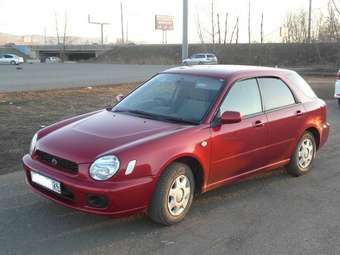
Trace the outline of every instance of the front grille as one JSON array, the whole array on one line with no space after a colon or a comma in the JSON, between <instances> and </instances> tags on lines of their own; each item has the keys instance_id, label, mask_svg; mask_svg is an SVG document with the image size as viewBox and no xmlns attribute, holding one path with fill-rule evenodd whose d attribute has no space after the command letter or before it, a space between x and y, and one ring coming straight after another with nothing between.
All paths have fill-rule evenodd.
<instances>
[{"instance_id":1,"label":"front grille","mask_svg":"<svg viewBox=\"0 0 340 255\"><path fill-rule=\"evenodd\" d=\"M78 173L78 165L75 163L71 161L57 157L42 151L38 150L37 149L36 154L39 160L47 164L60 170L66 171L71 173L76 174Z\"/></svg>"}]
</instances>

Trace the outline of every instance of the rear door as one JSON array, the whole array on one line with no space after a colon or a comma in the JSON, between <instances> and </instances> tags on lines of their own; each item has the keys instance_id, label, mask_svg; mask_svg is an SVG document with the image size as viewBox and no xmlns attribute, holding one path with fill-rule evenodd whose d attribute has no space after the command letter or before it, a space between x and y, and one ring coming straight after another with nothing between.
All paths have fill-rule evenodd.
<instances>
[{"instance_id":1,"label":"rear door","mask_svg":"<svg viewBox=\"0 0 340 255\"><path fill-rule=\"evenodd\" d=\"M237 111L241 113L242 119L241 123L228 124L220 125L216 127L212 128L212 139L211 168L210 183L216 183L223 180L235 177L244 173L260 167L264 165L265 152L268 140L267 119L266 115L263 111L260 93L256 79L252 79L242 80L235 83L231 88L222 103L219 110L219 115L226 111Z\"/></svg>"},{"instance_id":2,"label":"rear door","mask_svg":"<svg viewBox=\"0 0 340 255\"><path fill-rule=\"evenodd\" d=\"M260 87L262 97L268 121L269 140L267 158L268 164L274 163L290 158L290 154L296 143L297 135L303 124L304 110L302 104L297 102L289 86L280 79L276 77L264 77L262 78L258 78L258 82Z\"/></svg>"}]
</instances>

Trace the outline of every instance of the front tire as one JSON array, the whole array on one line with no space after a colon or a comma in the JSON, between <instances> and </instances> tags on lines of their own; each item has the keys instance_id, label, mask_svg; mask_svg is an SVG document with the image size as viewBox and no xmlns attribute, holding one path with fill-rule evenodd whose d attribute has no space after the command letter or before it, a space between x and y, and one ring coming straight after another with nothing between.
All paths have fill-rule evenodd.
<instances>
[{"instance_id":1,"label":"front tire","mask_svg":"<svg viewBox=\"0 0 340 255\"><path fill-rule=\"evenodd\" d=\"M340 98L336 101L338 101L338 105L340 108Z\"/></svg>"},{"instance_id":2,"label":"front tire","mask_svg":"<svg viewBox=\"0 0 340 255\"><path fill-rule=\"evenodd\" d=\"M192 203L194 192L195 183L192 171L186 164L175 162L169 166L161 176L154 191L153 196L148 212L149 217L155 222L165 225L171 225L182 221L189 210Z\"/></svg>"},{"instance_id":3,"label":"front tire","mask_svg":"<svg viewBox=\"0 0 340 255\"><path fill-rule=\"evenodd\" d=\"M305 132L300 139L293 154L289 163L286 168L287 168L288 173L293 176L296 177L303 175L309 172L312 166L312 164L316 154L316 144L314 135L310 132Z\"/></svg>"}]
</instances>

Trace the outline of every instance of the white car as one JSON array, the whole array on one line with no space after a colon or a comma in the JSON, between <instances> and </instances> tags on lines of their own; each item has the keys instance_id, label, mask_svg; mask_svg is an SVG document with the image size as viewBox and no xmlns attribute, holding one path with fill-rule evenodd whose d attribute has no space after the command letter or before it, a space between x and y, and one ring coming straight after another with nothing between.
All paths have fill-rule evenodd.
<instances>
[{"instance_id":1,"label":"white car","mask_svg":"<svg viewBox=\"0 0 340 255\"><path fill-rule=\"evenodd\" d=\"M18 65L22 63L24 63L24 59L23 58L18 56L14 54L2 54L4 55L0 55L0 64L5 64Z\"/></svg>"},{"instance_id":2,"label":"white car","mask_svg":"<svg viewBox=\"0 0 340 255\"><path fill-rule=\"evenodd\" d=\"M183 60L182 63L185 65L195 65L200 64L198 65L207 64L216 64L218 63L218 59L217 58L214 54L210 53L198 53L191 56L192 57Z\"/></svg>"},{"instance_id":3,"label":"white car","mask_svg":"<svg viewBox=\"0 0 340 255\"><path fill-rule=\"evenodd\" d=\"M340 69L337 73L335 87L335 92L334 97L337 98L339 106L340 106Z\"/></svg>"},{"instance_id":4,"label":"white car","mask_svg":"<svg viewBox=\"0 0 340 255\"><path fill-rule=\"evenodd\" d=\"M54 56L50 57L47 57L45 61L47 63L60 63L61 61L62 60L58 57L52 57Z\"/></svg>"}]
</instances>

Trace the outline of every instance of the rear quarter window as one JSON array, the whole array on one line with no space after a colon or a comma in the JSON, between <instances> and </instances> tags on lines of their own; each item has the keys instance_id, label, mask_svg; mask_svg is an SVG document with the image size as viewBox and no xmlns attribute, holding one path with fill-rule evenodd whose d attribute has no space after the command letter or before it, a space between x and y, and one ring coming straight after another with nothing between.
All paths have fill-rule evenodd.
<instances>
[{"instance_id":1,"label":"rear quarter window","mask_svg":"<svg viewBox=\"0 0 340 255\"><path fill-rule=\"evenodd\" d=\"M292 72L287 75L288 80L295 86L305 94L305 96L309 97L310 98L316 98L317 96L313 90L310 86L299 74L295 73Z\"/></svg>"}]
</instances>

